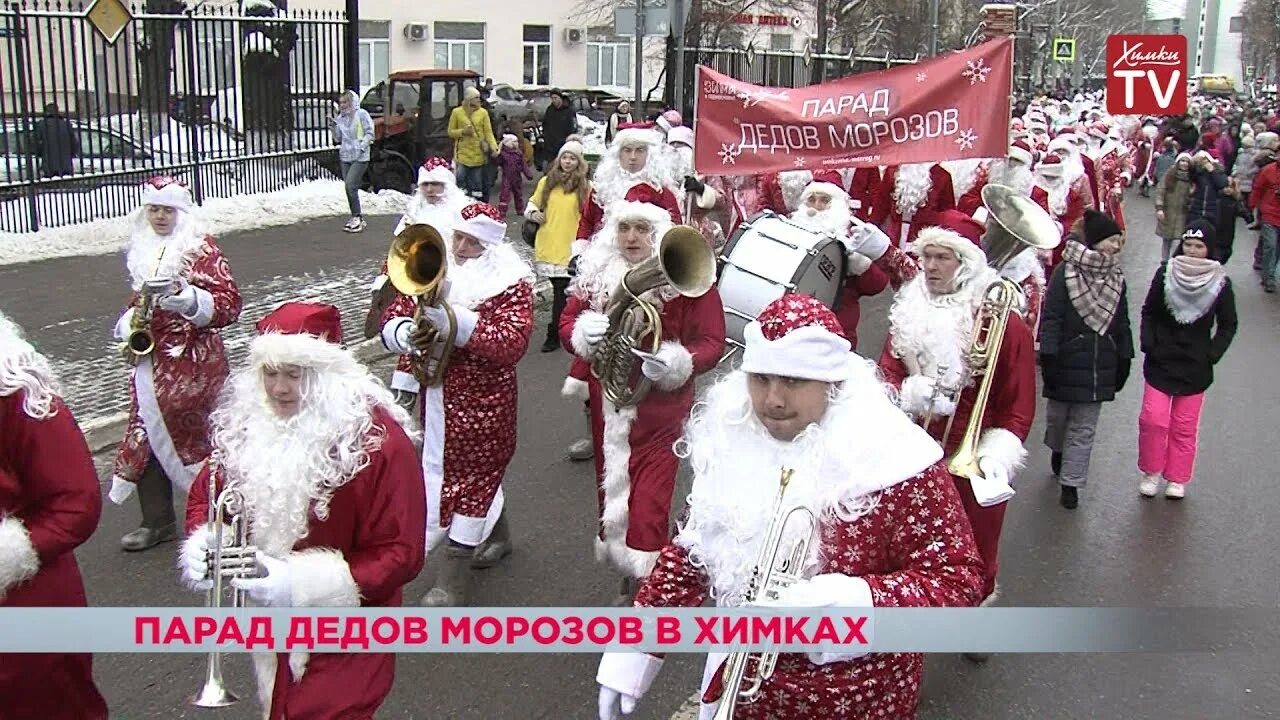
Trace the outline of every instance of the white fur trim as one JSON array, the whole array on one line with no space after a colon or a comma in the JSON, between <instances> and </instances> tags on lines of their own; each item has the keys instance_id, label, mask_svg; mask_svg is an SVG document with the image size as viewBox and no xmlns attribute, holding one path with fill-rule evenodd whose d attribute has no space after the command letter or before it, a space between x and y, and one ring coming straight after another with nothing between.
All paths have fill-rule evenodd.
<instances>
[{"instance_id":1,"label":"white fur trim","mask_svg":"<svg viewBox=\"0 0 1280 720\"><path fill-rule=\"evenodd\" d=\"M603 511L601 519L603 539L596 538L596 556L598 560L606 560L631 577L640 578L648 575L657 559L658 551L641 551L626 546L626 536L629 523L629 500L631 485L629 466L631 454L630 431L637 413L635 407L615 408L605 400L603 409L604 427L602 446L604 471L602 486L604 496Z\"/></svg>"},{"instance_id":2,"label":"white fur trim","mask_svg":"<svg viewBox=\"0 0 1280 720\"><path fill-rule=\"evenodd\" d=\"M462 220L454 227L455 231L462 232L475 238L486 246L494 246L505 242L506 227L505 223L496 220L485 214L479 214L474 217Z\"/></svg>"},{"instance_id":3,"label":"white fur trim","mask_svg":"<svg viewBox=\"0 0 1280 720\"><path fill-rule=\"evenodd\" d=\"M847 198L847 194L844 189L834 184L827 182L810 182L804 189L800 196L800 203L802 204L811 196L815 194L824 194L834 199Z\"/></svg>"},{"instance_id":4,"label":"white fur trim","mask_svg":"<svg viewBox=\"0 0 1280 720\"><path fill-rule=\"evenodd\" d=\"M571 244L571 257L575 257L579 256L586 251L590 244L590 241L585 239L575 239Z\"/></svg>"},{"instance_id":5,"label":"white fur trim","mask_svg":"<svg viewBox=\"0 0 1280 720\"><path fill-rule=\"evenodd\" d=\"M360 603L360 592L352 575L347 561L341 552L328 548L315 548L291 553L286 558L292 583L293 607L358 607Z\"/></svg>"},{"instance_id":6,"label":"white fur trim","mask_svg":"<svg viewBox=\"0 0 1280 720\"><path fill-rule=\"evenodd\" d=\"M625 540L605 542L597 538L595 545L595 555L598 562L607 562L629 577L639 579L647 577L651 572L661 551L643 551L634 549L625 545Z\"/></svg>"},{"instance_id":7,"label":"white fur trim","mask_svg":"<svg viewBox=\"0 0 1280 720\"><path fill-rule=\"evenodd\" d=\"M455 172L445 167L441 166L428 170L424 166L419 168L418 175L418 184L420 185L431 182L444 183L446 186L455 184Z\"/></svg>"},{"instance_id":8,"label":"white fur trim","mask_svg":"<svg viewBox=\"0 0 1280 720\"><path fill-rule=\"evenodd\" d=\"M984 225L986 225L989 214L989 210L984 206L979 206L975 211L972 216L974 220Z\"/></svg>"},{"instance_id":9,"label":"white fur trim","mask_svg":"<svg viewBox=\"0 0 1280 720\"><path fill-rule=\"evenodd\" d=\"M158 402L154 382L153 370L154 366L152 358L148 356L143 358L135 368L133 379L139 415L147 434L148 445L172 484L186 493L201 463L196 463L190 466L184 465L169 432Z\"/></svg>"},{"instance_id":10,"label":"white fur trim","mask_svg":"<svg viewBox=\"0 0 1280 720\"><path fill-rule=\"evenodd\" d=\"M478 546L488 539L502 513L505 503L503 490L500 485L484 517L473 517L456 514L453 515L448 532L448 537L455 542L472 547Z\"/></svg>"},{"instance_id":11,"label":"white fur trim","mask_svg":"<svg viewBox=\"0 0 1280 720\"><path fill-rule=\"evenodd\" d=\"M260 653L252 653L252 658L260 706L262 710L262 720L269 720L271 701L274 689L277 660L275 653Z\"/></svg>"},{"instance_id":12,"label":"white fur trim","mask_svg":"<svg viewBox=\"0 0 1280 720\"><path fill-rule=\"evenodd\" d=\"M194 312L189 315L185 313L181 315L198 328L207 328L212 321L215 309L214 300L211 293L202 288L191 286L195 294L196 304Z\"/></svg>"},{"instance_id":13,"label":"white fur trim","mask_svg":"<svg viewBox=\"0 0 1280 720\"><path fill-rule=\"evenodd\" d=\"M464 347L466 346L476 327L479 318L478 313L471 309L463 306L457 306L453 308L454 312L456 334L454 343L456 347Z\"/></svg>"},{"instance_id":14,"label":"white fur trim","mask_svg":"<svg viewBox=\"0 0 1280 720\"><path fill-rule=\"evenodd\" d=\"M683 126L672 127L668 132L666 140L668 144L683 143L692 148L694 144L694 132L692 128Z\"/></svg>"},{"instance_id":15,"label":"white fur trim","mask_svg":"<svg viewBox=\"0 0 1280 720\"><path fill-rule=\"evenodd\" d=\"M276 366L288 364L319 368L350 365L359 366L347 351L337 344L307 334L289 334L270 332L254 337L250 347L250 365L255 367Z\"/></svg>"},{"instance_id":16,"label":"white fur trim","mask_svg":"<svg viewBox=\"0 0 1280 720\"><path fill-rule=\"evenodd\" d=\"M658 359L666 363L668 370L659 380L653 382L661 391L672 392L678 390L688 382L692 374L693 363L691 354L683 345L675 341L663 341L656 354Z\"/></svg>"},{"instance_id":17,"label":"white fur trim","mask_svg":"<svg viewBox=\"0 0 1280 720\"><path fill-rule=\"evenodd\" d=\"M1011 478L1015 471L1023 466L1027 453L1022 440L1006 429L995 427L991 427L983 431L980 436L976 452L978 458L989 457L999 462L1009 469Z\"/></svg>"},{"instance_id":18,"label":"white fur trim","mask_svg":"<svg viewBox=\"0 0 1280 720\"><path fill-rule=\"evenodd\" d=\"M411 330L413 323L413 319L400 317L391 319L382 327L381 336L384 347L393 352L400 354L410 353L414 350L406 340L409 330L405 330L406 326Z\"/></svg>"},{"instance_id":19,"label":"white fur trim","mask_svg":"<svg viewBox=\"0 0 1280 720\"><path fill-rule=\"evenodd\" d=\"M1016 146L1010 146L1007 157L1021 162L1029 167L1033 161L1033 157L1030 151Z\"/></svg>"},{"instance_id":20,"label":"white fur trim","mask_svg":"<svg viewBox=\"0 0 1280 720\"><path fill-rule=\"evenodd\" d=\"M866 256L856 252L849 252L847 255L847 268L846 275L855 277L860 276L869 270L872 264L872 260Z\"/></svg>"},{"instance_id":21,"label":"white fur trim","mask_svg":"<svg viewBox=\"0 0 1280 720\"><path fill-rule=\"evenodd\" d=\"M581 330L581 322L583 318L594 316L598 316L602 318L607 318L605 314L595 311L583 311L575 321L574 327L571 333L571 345L574 352L581 358L588 359L592 357L592 347L586 340L585 336Z\"/></svg>"},{"instance_id":22,"label":"white fur trim","mask_svg":"<svg viewBox=\"0 0 1280 720\"><path fill-rule=\"evenodd\" d=\"M154 205L171 207L183 211L191 210L193 203L192 195L189 189L175 182L158 189L148 183L143 185L141 201L142 205Z\"/></svg>"},{"instance_id":23,"label":"white fur trim","mask_svg":"<svg viewBox=\"0 0 1280 720\"><path fill-rule=\"evenodd\" d=\"M630 201L614 202L608 209L606 223L614 225L623 220L642 220L648 222L652 227L657 228L665 224L669 224L671 216L666 209L650 203Z\"/></svg>"},{"instance_id":24,"label":"white fur trim","mask_svg":"<svg viewBox=\"0 0 1280 720\"><path fill-rule=\"evenodd\" d=\"M719 193L714 187L709 184L704 184L704 189L697 197L696 201L699 208L707 210L712 209L718 200Z\"/></svg>"},{"instance_id":25,"label":"white fur trim","mask_svg":"<svg viewBox=\"0 0 1280 720\"><path fill-rule=\"evenodd\" d=\"M132 321L136 308L132 306L124 311L117 321L113 329L113 337L115 340L122 341L126 340L131 331Z\"/></svg>"},{"instance_id":26,"label":"white fur trim","mask_svg":"<svg viewBox=\"0 0 1280 720\"><path fill-rule=\"evenodd\" d=\"M398 369L393 371L390 384L391 389L411 393L419 393L421 388L417 379L410 373Z\"/></svg>"},{"instance_id":27,"label":"white fur trim","mask_svg":"<svg viewBox=\"0 0 1280 720\"><path fill-rule=\"evenodd\" d=\"M819 326L804 326L793 330L771 342L763 336L758 320L747 324L744 334L746 343L740 368L747 373L773 375L829 382L837 382L845 379L848 373L848 359L851 347L847 339Z\"/></svg>"},{"instance_id":28,"label":"white fur trim","mask_svg":"<svg viewBox=\"0 0 1280 720\"><path fill-rule=\"evenodd\" d=\"M39 557L31 541L29 533L22 520L14 516L9 516L0 521L0 600L4 597L10 589L28 580L36 575L40 567Z\"/></svg>"},{"instance_id":29,"label":"white fur trim","mask_svg":"<svg viewBox=\"0 0 1280 720\"><path fill-rule=\"evenodd\" d=\"M1043 266L1034 251L1024 250L1011 259L1000 271L1001 276L1021 285L1029 277L1034 277L1038 279L1040 284L1044 284L1044 273Z\"/></svg>"},{"instance_id":30,"label":"white fur trim","mask_svg":"<svg viewBox=\"0 0 1280 720\"><path fill-rule=\"evenodd\" d=\"M612 144L620 148L622 147L646 144L651 146L660 144L662 139L661 135L655 130L647 128L624 128L615 133Z\"/></svg>"},{"instance_id":31,"label":"white fur trim","mask_svg":"<svg viewBox=\"0 0 1280 720\"><path fill-rule=\"evenodd\" d=\"M589 397L589 385L586 381L570 376L565 378L561 391L562 396L570 399L586 401Z\"/></svg>"},{"instance_id":32,"label":"white fur trim","mask_svg":"<svg viewBox=\"0 0 1280 720\"><path fill-rule=\"evenodd\" d=\"M913 250L918 254L925 248L931 246L940 246L951 250L956 253L958 258L971 267L981 267L986 265L986 257L982 250L972 242L960 234L948 229L934 226L928 226L920 230L913 245Z\"/></svg>"},{"instance_id":33,"label":"white fur trim","mask_svg":"<svg viewBox=\"0 0 1280 720\"><path fill-rule=\"evenodd\" d=\"M596 683L639 700L647 693L663 664L664 660L644 652L607 652L602 655L596 677Z\"/></svg>"}]
</instances>

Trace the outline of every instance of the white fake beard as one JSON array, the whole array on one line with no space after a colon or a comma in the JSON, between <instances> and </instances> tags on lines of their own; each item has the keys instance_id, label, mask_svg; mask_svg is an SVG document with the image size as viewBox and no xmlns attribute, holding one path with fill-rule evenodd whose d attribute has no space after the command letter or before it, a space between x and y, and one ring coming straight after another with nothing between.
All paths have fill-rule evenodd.
<instances>
[{"instance_id":1,"label":"white fake beard","mask_svg":"<svg viewBox=\"0 0 1280 720\"><path fill-rule=\"evenodd\" d=\"M413 224L427 224L437 229L445 240L449 242L454 225L459 219L458 213L467 203L469 199L458 191L449 189L439 203L430 203L419 194L413 196L405 213Z\"/></svg>"},{"instance_id":2,"label":"white fake beard","mask_svg":"<svg viewBox=\"0 0 1280 720\"><path fill-rule=\"evenodd\" d=\"M145 218L145 207L141 211L140 222L135 220L135 226L127 251L126 262L133 290L141 290L145 281L155 278L177 279L186 269L191 254L203 243L203 236L195 230L194 223L188 212L178 211L179 217L173 231L167 236L157 235ZM161 258L161 247L165 252Z\"/></svg>"},{"instance_id":3,"label":"white fake beard","mask_svg":"<svg viewBox=\"0 0 1280 720\"><path fill-rule=\"evenodd\" d=\"M923 273L904 286L891 307L889 315L894 354L903 360L911 374L923 374L930 377L938 377L941 367L945 366L948 378L958 376L964 369L964 351L970 344L975 310L971 301L973 282L952 295L936 298L929 293Z\"/></svg>"},{"instance_id":4,"label":"white fake beard","mask_svg":"<svg viewBox=\"0 0 1280 720\"><path fill-rule=\"evenodd\" d=\"M806 206L801 207L791 214L791 219L798 224L812 229L831 234L839 238L844 238L849 234L851 215L847 208L834 203L827 209L822 212Z\"/></svg>"},{"instance_id":5,"label":"white fake beard","mask_svg":"<svg viewBox=\"0 0 1280 720\"><path fill-rule=\"evenodd\" d=\"M989 182L1007 186L1012 188L1022 195L1029 195L1035 179L1030 168L1020 164L1016 165L1006 160L997 160L992 163L989 174Z\"/></svg>"},{"instance_id":6,"label":"white fake beard","mask_svg":"<svg viewBox=\"0 0 1280 720\"><path fill-rule=\"evenodd\" d=\"M1062 217L1067 210L1070 186L1063 178L1050 178L1043 175L1037 175L1037 185L1046 191L1048 198L1049 211L1056 217Z\"/></svg>"},{"instance_id":7,"label":"white fake beard","mask_svg":"<svg viewBox=\"0 0 1280 720\"><path fill-rule=\"evenodd\" d=\"M694 149L682 146L674 148L676 164L676 176L680 178L694 174Z\"/></svg>"},{"instance_id":8,"label":"white fake beard","mask_svg":"<svg viewBox=\"0 0 1280 720\"><path fill-rule=\"evenodd\" d=\"M509 244L503 244L487 248L480 257L470 259L465 263L452 263L448 271L450 284L449 299L451 304L473 309L489 299L501 294L522 280L532 281L532 271Z\"/></svg>"},{"instance_id":9,"label":"white fake beard","mask_svg":"<svg viewBox=\"0 0 1280 720\"><path fill-rule=\"evenodd\" d=\"M805 170L794 170L792 171L783 171L778 174L778 182L783 195L784 202L789 209L798 209L801 201L801 197L805 189L813 180L812 172Z\"/></svg>"},{"instance_id":10,"label":"white fake beard","mask_svg":"<svg viewBox=\"0 0 1280 720\"><path fill-rule=\"evenodd\" d=\"M899 166L896 172L894 194L895 206L898 212L905 218L911 218L915 211L923 205L931 188L932 180L930 175L931 163L916 163Z\"/></svg>"}]
</instances>

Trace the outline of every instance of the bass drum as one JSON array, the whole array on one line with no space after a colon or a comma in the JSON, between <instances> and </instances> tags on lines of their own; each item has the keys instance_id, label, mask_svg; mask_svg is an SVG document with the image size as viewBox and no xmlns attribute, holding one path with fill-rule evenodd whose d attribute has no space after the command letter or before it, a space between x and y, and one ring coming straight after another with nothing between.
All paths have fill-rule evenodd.
<instances>
[{"instance_id":1,"label":"bass drum","mask_svg":"<svg viewBox=\"0 0 1280 720\"><path fill-rule=\"evenodd\" d=\"M739 227L724 248L717 287L724 307L727 337L726 359L744 347L745 325L755 320L768 304L787 293L808 294L834 309L839 301L846 272L845 246L831 234L806 228L770 211L765 211Z\"/></svg>"}]
</instances>

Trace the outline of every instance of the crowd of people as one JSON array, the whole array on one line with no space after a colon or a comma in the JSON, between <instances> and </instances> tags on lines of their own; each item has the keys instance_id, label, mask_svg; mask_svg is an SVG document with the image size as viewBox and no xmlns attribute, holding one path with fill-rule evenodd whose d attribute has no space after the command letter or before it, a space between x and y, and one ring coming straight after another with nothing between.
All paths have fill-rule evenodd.
<instances>
[{"instance_id":1,"label":"crowd of people","mask_svg":"<svg viewBox=\"0 0 1280 720\"><path fill-rule=\"evenodd\" d=\"M336 306L289 301L259 319L245 366L229 368L219 330L241 319L243 299L217 242L196 227L186 185L166 176L145 184L126 258L131 295L115 331L132 366L130 420L116 456L108 499L118 504L137 493L143 525L120 540L125 551L143 551L177 539L181 582L196 591L235 567L231 582L261 607L396 606L433 551L443 560L423 607L466 607L474 571L502 561L513 548L502 482L517 445L518 365L534 335L533 287L540 275L554 290L541 351L566 353L563 395L582 406L584 421L569 457L593 461L598 490L595 556L620 579L616 605L654 607L771 603L787 607L979 606L997 600L1000 534L1037 408L1037 372L1047 405L1045 438L1065 509L1078 508L1101 408L1125 388L1137 350L1144 352L1137 491L1183 499L1192 480L1202 399L1237 327L1217 202L1230 186L1218 141L1166 121L1108 117L1097 98L1031 101L1011 122L1006 158L832 171L708 177L693 170L693 131L673 112L656 123L611 123L611 143L593 172L576 137L567 133L522 209L535 262L525 262L507 237L506 212L481 198L485 155L503 151L471 94L449 122L457 157L426 159L396 235L398 244L437 233L445 242L448 280L433 303L403 292L402 269L383 263L364 330L401 357L385 384L347 351ZM0 445L0 606L85 604L73 550L91 535L102 507L92 463L47 360L0 315L0 424L9 429ZM805 294L782 294L745 326L740 360L726 368L726 304L715 286L699 292L664 284L624 294L622 280L651 262L674 225L691 225L716 252L765 211L838 240L846 257L845 291L833 307ZM914 717L923 666L920 654L834 654L784 655L757 703L740 706L735 718L771 718L802 701L824 718ZM254 656L265 718L371 717L391 689L396 658L388 654ZM105 718L86 655L50 655L34 661L0 658L0 670L49 718ZM1124 189L1135 182L1154 187L1169 252L1146 291L1135 346L1120 258L1126 245ZM777 499L812 513L817 525L801 576L777 597L747 598L754 561ZM1042 214L1055 249L1020 248L993 268L988 185L1003 185ZM644 653L608 653L597 668L599 718L613 720L641 701L663 661ZM597 369L616 362L619 302L644 302L661 318L661 332L625 358L647 390L622 398ZM1270 161L1251 179L1248 207L1261 211L1264 263L1275 258L1277 171ZM894 291L884 346L864 356L856 352L860 297ZM1014 289L1001 342L981 366L970 349L995 285ZM234 492L253 548L224 548L215 567L213 513ZM703 718L718 707L723 656L711 655L702 679ZM686 506L672 508L680 464L694 472ZM368 144L338 128L353 173ZM1155 170L1167 141L1197 153ZM949 465L971 431L974 469ZM1266 130L1254 134L1255 157L1273 146ZM362 127L357 107L337 128ZM186 496L181 525L173 502Z\"/></svg>"}]
</instances>

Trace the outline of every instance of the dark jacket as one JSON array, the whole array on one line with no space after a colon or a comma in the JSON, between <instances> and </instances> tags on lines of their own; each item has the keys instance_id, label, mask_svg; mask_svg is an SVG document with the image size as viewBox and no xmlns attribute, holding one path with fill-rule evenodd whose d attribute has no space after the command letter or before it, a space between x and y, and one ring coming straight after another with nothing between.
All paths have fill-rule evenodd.
<instances>
[{"instance_id":1,"label":"dark jacket","mask_svg":"<svg viewBox=\"0 0 1280 720\"><path fill-rule=\"evenodd\" d=\"M45 177L74 174L72 158L81 152L77 134L68 119L60 115L46 115L37 124L35 128L36 151L41 159L41 169Z\"/></svg>"},{"instance_id":2,"label":"dark jacket","mask_svg":"<svg viewBox=\"0 0 1280 720\"><path fill-rule=\"evenodd\" d=\"M1141 349L1145 355L1144 376L1149 384L1167 395L1182 396L1203 393L1212 383L1214 366L1226 352L1237 330L1237 317L1231 280L1227 278L1214 305L1201 319L1189 324L1181 324L1175 320L1165 301L1164 285L1167 262L1156 271L1143 306L1140 334Z\"/></svg>"},{"instance_id":3,"label":"dark jacket","mask_svg":"<svg viewBox=\"0 0 1280 720\"><path fill-rule=\"evenodd\" d=\"M1186 221L1189 223L1197 219L1203 218L1215 223L1218 218L1218 205L1221 191L1227 184L1227 176L1215 166L1214 171L1207 171L1193 163L1190 172L1192 188L1187 207Z\"/></svg>"},{"instance_id":4,"label":"dark jacket","mask_svg":"<svg viewBox=\"0 0 1280 720\"><path fill-rule=\"evenodd\" d=\"M557 154L569 135L577 131L576 113L570 104L566 103L561 107L548 106L543 118L542 126L544 139L549 154Z\"/></svg>"},{"instance_id":5,"label":"dark jacket","mask_svg":"<svg viewBox=\"0 0 1280 720\"><path fill-rule=\"evenodd\" d=\"M1065 277L1066 263L1061 263L1055 270L1048 285L1041 318L1040 357L1043 380L1043 396L1052 400L1073 403L1103 402L1112 400L1123 388L1129 375L1134 352L1127 298L1127 286L1122 289L1118 306L1106 333L1101 335L1095 332L1085 323L1068 296Z\"/></svg>"}]
</instances>

